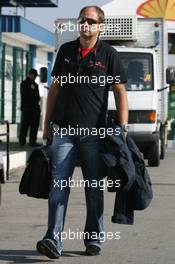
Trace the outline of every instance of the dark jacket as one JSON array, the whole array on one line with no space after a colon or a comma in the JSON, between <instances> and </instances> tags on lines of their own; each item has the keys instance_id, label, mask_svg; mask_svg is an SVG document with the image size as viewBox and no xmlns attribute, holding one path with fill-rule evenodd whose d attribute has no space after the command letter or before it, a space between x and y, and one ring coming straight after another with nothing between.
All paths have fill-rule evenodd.
<instances>
[{"instance_id":1,"label":"dark jacket","mask_svg":"<svg viewBox=\"0 0 175 264\"><path fill-rule=\"evenodd\" d=\"M47 199L51 185L51 164L47 151L47 147L42 147L34 150L31 154L27 163L27 165L23 174L20 182L19 189L20 194L25 194L30 197Z\"/></svg>"},{"instance_id":2,"label":"dark jacket","mask_svg":"<svg viewBox=\"0 0 175 264\"><path fill-rule=\"evenodd\" d=\"M130 189L136 179L135 166L133 162L132 155L130 151L127 146L125 136L123 131L120 126L113 124L112 123L113 130L120 131L120 135L113 133L113 135L109 135L108 133L103 141L102 156L102 158L107 166L106 165L106 169L107 179L115 182L116 179L120 180L120 183L122 190L127 191ZM112 187L108 187L108 191L115 191L119 188Z\"/></svg>"},{"instance_id":3,"label":"dark jacket","mask_svg":"<svg viewBox=\"0 0 175 264\"><path fill-rule=\"evenodd\" d=\"M35 111L40 109L39 103L40 99L38 84L34 81L27 77L26 80L22 81L20 85L21 101L21 110L24 111Z\"/></svg>"},{"instance_id":4,"label":"dark jacket","mask_svg":"<svg viewBox=\"0 0 175 264\"><path fill-rule=\"evenodd\" d=\"M115 188L114 184L112 188L108 188L108 191L115 191L116 195L113 215L112 220L113 223L126 224L133 224L134 220L134 210L142 210L148 207L152 199L153 195L152 189L151 182L148 172L145 166L143 155L139 150L132 138L128 136L125 138L122 128L120 135L107 135L104 141L104 147L102 157L106 165L106 171L107 179L115 182L116 179L119 179L121 183L120 188ZM114 124L113 124L113 128L120 127Z\"/></svg>"}]
</instances>

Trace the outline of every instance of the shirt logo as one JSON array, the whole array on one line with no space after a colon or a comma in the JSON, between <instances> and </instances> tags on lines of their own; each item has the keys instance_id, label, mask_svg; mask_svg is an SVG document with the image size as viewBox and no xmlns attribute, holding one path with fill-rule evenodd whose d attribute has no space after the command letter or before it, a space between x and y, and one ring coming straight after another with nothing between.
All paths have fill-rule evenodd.
<instances>
[{"instance_id":1,"label":"shirt logo","mask_svg":"<svg viewBox=\"0 0 175 264\"><path fill-rule=\"evenodd\" d=\"M65 58L64 61L67 61L65 62L70 63L70 60L72 59L69 59Z\"/></svg>"},{"instance_id":2,"label":"shirt logo","mask_svg":"<svg viewBox=\"0 0 175 264\"><path fill-rule=\"evenodd\" d=\"M91 68L97 67L102 70L105 69L105 65L101 62L100 61L96 61L94 65L94 63L91 63L86 67Z\"/></svg>"},{"instance_id":3,"label":"shirt logo","mask_svg":"<svg viewBox=\"0 0 175 264\"><path fill-rule=\"evenodd\" d=\"M35 89L35 85L31 84L31 89Z\"/></svg>"}]
</instances>

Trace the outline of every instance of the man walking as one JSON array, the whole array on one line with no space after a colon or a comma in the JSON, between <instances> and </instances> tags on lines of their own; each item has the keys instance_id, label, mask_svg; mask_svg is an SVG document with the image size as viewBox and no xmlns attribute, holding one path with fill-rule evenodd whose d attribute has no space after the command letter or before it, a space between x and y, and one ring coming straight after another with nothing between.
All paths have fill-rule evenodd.
<instances>
[{"instance_id":1,"label":"man walking","mask_svg":"<svg viewBox=\"0 0 175 264\"><path fill-rule=\"evenodd\" d=\"M21 122L20 129L19 144L23 147L26 143L26 138L28 130L29 128L30 130L29 141L29 145L32 146L37 146L36 139L37 141L37 134L39 125L40 115L40 107L39 103L40 99L38 85L35 81L35 80L38 75L37 70L33 69L31 69L28 74L26 80L22 81L20 88L21 96Z\"/></svg>"},{"instance_id":2,"label":"man walking","mask_svg":"<svg viewBox=\"0 0 175 264\"><path fill-rule=\"evenodd\" d=\"M62 189L60 182L64 180L68 181L72 176L77 155L79 155L84 181L90 182L94 181L98 182L104 177L100 155L101 139L98 133L95 135L86 133L95 129L105 128L107 120L107 109L108 93L110 85L112 85L116 101L118 113L119 121L122 126L127 125L128 119L128 108L127 97L124 84L126 81L126 77L118 55L117 51L113 48L99 39L99 35L101 31L100 25L104 22L104 13L102 9L96 6L89 6L83 8L80 12L78 20L80 27L80 37L73 41L63 44L59 49L52 73L54 79L50 88L47 101L47 106L43 138L48 140L50 153L52 161L52 179L53 183L49 194L48 207L49 205L48 228L46 234L37 244L37 250L50 258L57 258L61 255L62 249L62 239L61 235L63 231L70 188L68 184ZM103 219L103 191L98 184L94 188L90 183L85 189L87 216L84 231L84 243L87 255L99 255L103 238L101 234L104 234ZM75 129L80 128L86 131L83 135L70 133L62 135L58 132L70 128L70 127ZM52 133L50 130L50 122L52 122ZM109 75L110 82L106 80Z\"/></svg>"}]
</instances>

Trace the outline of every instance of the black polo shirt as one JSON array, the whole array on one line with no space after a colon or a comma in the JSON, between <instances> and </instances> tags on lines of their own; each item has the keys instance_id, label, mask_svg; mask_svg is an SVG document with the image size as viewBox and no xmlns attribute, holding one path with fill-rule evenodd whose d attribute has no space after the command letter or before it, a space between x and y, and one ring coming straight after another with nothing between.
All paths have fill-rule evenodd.
<instances>
[{"instance_id":1,"label":"black polo shirt","mask_svg":"<svg viewBox=\"0 0 175 264\"><path fill-rule=\"evenodd\" d=\"M98 39L94 49L89 52L84 58L81 58L79 46L80 48L79 37L77 40L66 43L61 46L58 52L51 75L53 76L55 81L59 80L60 84L58 91L55 110L52 119L53 122L63 127L72 126L86 127L90 128L94 127L98 128L106 125L107 117L108 93L111 83L126 83L126 76L117 51L112 47L106 43Z\"/></svg>"}]
</instances>

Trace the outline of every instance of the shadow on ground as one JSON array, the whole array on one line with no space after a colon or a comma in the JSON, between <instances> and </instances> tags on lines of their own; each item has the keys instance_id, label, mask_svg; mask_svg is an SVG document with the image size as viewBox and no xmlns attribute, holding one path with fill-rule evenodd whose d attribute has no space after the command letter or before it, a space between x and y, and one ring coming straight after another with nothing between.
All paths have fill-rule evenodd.
<instances>
[{"instance_id":1,"label":"shadow on ground","mask_svg":"<svg viewBox=\"0 0 175 264\"><path fill-rule=\"evenodd\" d=\"M5 261L9 263L18 263L16 264L25 263L39 263L52 262L53 260L41 255L36 251L32 250L0 250L0 261ZM84 251L63 251L61 258L64 257L77 257L84 256L86 255ZM41 257L40 259L38 258Z\"/></svg>"},{"instance_id":2,"label":"shadow on ground","mask_svg":"<svg viewBox=\"0 0 175 264\"><path fill-rule=\"evenodd\" d=\"M28 142L26 145L22 146L20 146L18 142L9 142L9 150L12 151L23 151L30 150L36 147L33 147L29 146ZM0 150L2 151L6 151L6 142L4 141L2 142L0 142ZM41 143L40 141L39 143Z\"/></svg>"}]
</instances>

